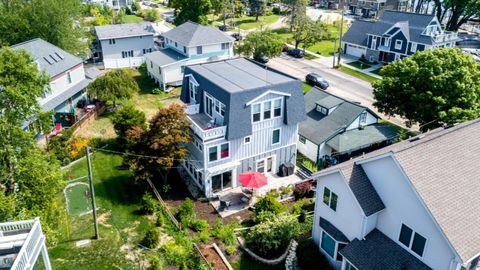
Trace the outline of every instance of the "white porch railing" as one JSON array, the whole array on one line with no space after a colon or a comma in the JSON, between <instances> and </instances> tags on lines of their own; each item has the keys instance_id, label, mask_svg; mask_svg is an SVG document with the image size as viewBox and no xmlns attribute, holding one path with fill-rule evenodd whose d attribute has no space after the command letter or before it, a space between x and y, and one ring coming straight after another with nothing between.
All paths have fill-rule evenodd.
<instances>
[{"instance_id":1,"label":"white porch railing","mask_svg":"<svg viewBox=\"0 0 480 270\"><path fill-rule=\"evenodd\" d=\"M203 141L216 138L224 137L226 134L226 126L214 127L216 128L203 129L199 126L189 117L190 121L192 122L191 127L195 134L197 134Z\"/></svg>"},{"instance_id":2,"label":"white porch railing","mask_svg":"<svg viewBox=\"0 0 480 270\"><path fill-rule=\"evenodd\" d=\"M200 110L200 104L194 104L190 105L187 105L186 110L185 108L185 112L188 114L186 115L198 114Z\"/></svg>"},{"instance_id":3,"label":"white porch railing","mask_svg":"<svg viewBox=\"0 0 480 270\"><path fill-rule=\"evenodd\" d=\"M444 34L438 35L433 37L436 43L437 42L446 42L458 39L458 34L455 32L445 32Z\"/></svg>"},{"instance_id":4,"label":"white porch railing","mask_svg":"<svg viewBox=\"0 0 480 270\"><path fill-rule=\"evenodd\" d=\"M29 270L34 268L35 263L38 258L40 252L44 246L45 241L45 237L42 231L40 220L37 218L33 220L14 222L4 223L0 224L0 231L7 232L12 232L30 229L30 230L10 270ZM49 263L48 264L47 269L51 269Z\"/></svg>"}]
</instances>

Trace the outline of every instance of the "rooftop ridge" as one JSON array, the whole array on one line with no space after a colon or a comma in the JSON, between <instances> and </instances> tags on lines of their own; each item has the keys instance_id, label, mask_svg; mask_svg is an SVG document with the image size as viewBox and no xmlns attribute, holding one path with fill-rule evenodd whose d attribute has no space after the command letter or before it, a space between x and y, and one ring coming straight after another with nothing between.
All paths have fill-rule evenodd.
<instances>
[{"instance_id":1,"label":"rooftop ridge","mask_svg":"<svg viewBox=\"0 0 480 270\"><path fill-rule=\"evenodd\" d=\"M15 44L10 46L12 48L13 48L26 44L33 42L37 40L40 40L46 42L46 41L40 38L34 38L32 39L18 43Z\"/></svg>"}]
</instances>

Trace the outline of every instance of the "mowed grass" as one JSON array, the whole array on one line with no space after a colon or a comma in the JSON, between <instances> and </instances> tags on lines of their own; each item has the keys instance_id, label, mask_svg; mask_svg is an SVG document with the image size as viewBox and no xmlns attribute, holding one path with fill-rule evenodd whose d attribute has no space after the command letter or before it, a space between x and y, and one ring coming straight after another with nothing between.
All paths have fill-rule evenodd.
<instances>
[{"instance_id":1,"label":"mowed grass","mask_svg":"<svg viewBox=\"0 0 480 270\"><path fill-rule=\"evenodd\" d=\"M134 182L131 171L121 169L122 160L121 156L97 152L92 155L92 164L95 192L98 211L98 216L100 235L100 240L92 240L91 245L76 248L75 244L77 240L93 238L94 234L92 215L86 215L79 217L67 216L67 224L61 233L62 238L57 246L49 249L49 255L54 269L139 269L147 254L136 245L141 241L148 226L148 221L146 217L140 214L140 199L143 192ZM67 175L75 178L87 175L86 161L82 160L68 169Z\"/></svg>"},{"instance_id":2,"label":"mowed grass","mask_svg":"<svg viewBox=\"0 0 480 270\"><path fill-rule=\"evenodd\" d=\"M66 196L67 201L68 199L68 213L73 216L77 216L81 214L85 213L91 210L91 201L87 198L86 194L90 195L88 185L79 183L73 186L69 187L65 190Z\"/></svg>"},{"instance_id":3,"label":"mowed grass","mask_svg":"<svg viewBox=\"0 0 480 270\"><path fill-rule=\"evenodd\" d=\"M304 82L302 82L302 88L303 94L305 94L311 90L312 88L312 86Z\"/></svg>"},{"instance_id":4,"label":"mowed grass","mask_svg":"<svg viewBox=\"0 0 480 270\"><path fill-rule=\"evenodd\" d=\"M347 65L360 69L366 69L371 67L371 65L366 64L359 61L354 61L352 62L346 63Z\"/></svg>"},{"instance_id":5,"label":"mowed grass","mask_svg":"<svg viewBox=\"0 0 480 270\"><path fill-rule=\"evenodd\" d=\"M253 16L248 16L236 19L235 22L235 26L236 26L243 30L247 30L255 28L258 28L262 26L267 26L277 21L280 17L279 15L270 15L266 16L259 16L258 21L255 20L257 19Z\"/></svg>"},{"instance_id":6,"label":"mowed grass","mask_svg":"<svg viewBox=\"0 0 480 270\"><path fill-rule=\"evenodd\" d=\"M371 83L381 80L356 70L354 70L345 66L342 66L337 69L345 73L350 75L361 79Z\"/></svg>"},{"instance_id":7,"label":"mowed grass","mask_svg":"<svg viewBox=\"0 0 480 270\"><path fill-rule=\"evenodd\" d=\"M143 18L140 17L135 15L125 15L124 23L138 23L143 21Z\"/></svg>"}]
</instances>

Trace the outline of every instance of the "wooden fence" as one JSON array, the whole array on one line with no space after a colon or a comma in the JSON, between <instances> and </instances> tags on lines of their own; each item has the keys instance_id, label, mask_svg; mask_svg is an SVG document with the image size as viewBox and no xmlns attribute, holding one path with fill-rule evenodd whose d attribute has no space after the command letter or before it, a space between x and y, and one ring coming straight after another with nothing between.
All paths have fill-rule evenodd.
<instances>
[{"instance_id":1,"label":"wooden fence","mask_svg":"<svg viewBox=\"0 0 480 270\"><path fill-rule=\"evenodd\" d=\"M167 205L162 198L160 194L154 185L152 181L148 178L147 177L147 181L152 189L154 193L161 205L161 206L167 214L170 219L179 230L181 230L181 224L170 211ZM195 249L200 255L200 256L204 262L208 267L210 270L214 270L213 269L210 264L204 256L196 243L193 243Z\"/></svg>"},{"instance_id":2,"label":"wooden fence","mask_svg":"<svg viewBox=\"0 0 480 270\"><path fill-rule=\"evenodd\" d=\"M102 105L95 107L92 111L87 113L79 120L69 128L73 130L72 135L72 136L76 136L82 129L82 128L98 118L106 109L106 105Z\"/></svg>"}]
</instances>

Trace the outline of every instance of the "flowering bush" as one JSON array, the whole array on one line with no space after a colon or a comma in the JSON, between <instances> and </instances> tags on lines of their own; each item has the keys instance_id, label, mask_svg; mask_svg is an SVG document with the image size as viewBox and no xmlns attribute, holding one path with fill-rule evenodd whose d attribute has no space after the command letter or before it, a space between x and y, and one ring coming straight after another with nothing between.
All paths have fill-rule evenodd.
<instances>
[{"instance_id":1,"label":"flowering bush","mask_svg":"<svg viewBox=\"0 0 480 270\"><path fill-rule=\"evenodd\" d=\"M311 196L312 186L312 182L310 181L306 181L295 185L294 194L297 199L306 197Z\"/></svg>"}]
</instances>

